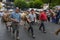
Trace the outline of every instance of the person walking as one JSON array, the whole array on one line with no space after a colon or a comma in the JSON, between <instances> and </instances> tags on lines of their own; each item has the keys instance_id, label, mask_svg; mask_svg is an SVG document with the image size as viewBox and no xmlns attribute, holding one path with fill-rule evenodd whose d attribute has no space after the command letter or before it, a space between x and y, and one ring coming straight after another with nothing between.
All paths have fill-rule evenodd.
<instances>
[{"instance_id":1,"label":"person walking","mask_svg":"<svg viewBox=\"0 0 60 40\"><path fill-rule=\"evenodd\" d=\"M50 21L50 15L51 13L49 9L47 12L47 16L49 23Z\"/></svg>"},{"instance_id":2,"label":"person walking","mask_svg":"<svg viewBox=\"0 0 60 40\"><path fill-rule=\"evenodd\" d=\"M56 21L56 14L53 9L52 11L51 9L51 15L52 23L55 23Z\"/></svg>"},{"instance_id":3,"label":"person walking","mask_svg":"<svg viewBox=\"0 0 60 40\"><path fill-rule=\"evenodd\" d=\"M34 12L34 9L32 9L30 14L28 15L27 19L29 23L28 33L31 29L32 37L35 38L34 31L33 30L33 26L35 22L36 18L36 16Z\"/></svg>"},{"instance_id":4,"label":"person walking","mask_svg":"<svg viewBox=\"0 0 60 40\"><path fill-rule=\"evenodd\" d=\"M13 35L16 31L16 39L19 40L19 26L21 19L21 15L19 14L20 10L16 8L15 13L14 11L11 15L12 26L11 24L13 31Z\"/></svg>"},{"instance_id":5,"label":"person walking","mask_svg":"<svg viewBox=\"0 0 60 40\"><path fill-rule=\"evenodd\" d=\"M60 14L60 9L59 9L56 16L56 24L60 23L59 22Z\"/></svg>"},{"instance_id":6,"label":"person walking","mask_svg":"<svg viewBox=\"0 0 60 40\"><path fill-rule=\"evenodd\" d=\"M42 29L43 27L43 33L46 33L44 22L47 21L47 17L46 12L42 10L39 16L39 19L41 22L39 29L40 30L42 31L41 27Z\"/></svg>"}]
</instances>

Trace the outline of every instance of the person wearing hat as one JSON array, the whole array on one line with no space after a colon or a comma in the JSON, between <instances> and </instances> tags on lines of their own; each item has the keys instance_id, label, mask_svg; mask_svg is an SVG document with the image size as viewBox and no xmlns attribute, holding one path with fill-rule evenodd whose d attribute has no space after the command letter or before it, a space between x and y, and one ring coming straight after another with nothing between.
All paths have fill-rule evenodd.
<instances>
[{"instance_id":1,"label":"person wearing hat","mask_svg":"<svg viewBox=\"0 0 60 40\"><path fill-rule=\"evenodd\" d=\"M34 12L34 9L32 9L30 14L28 15L27 19L29 23L28 33L31 29L32 37L35 38L34 31L33 30L33 26L31 26L35 23L36 17L36 16Z\"/></svg>"},{"instance_id":2,"label":"person wearing hat","mask_svg":"<svg viewBox=\"0 0 60 40\"><path fill-rule=\"evenodd\" d=\"M60 9L58 9L58 11L56 15L56 24L60 23L59 22L60 16Z\"/></svg>"}]
</instances>

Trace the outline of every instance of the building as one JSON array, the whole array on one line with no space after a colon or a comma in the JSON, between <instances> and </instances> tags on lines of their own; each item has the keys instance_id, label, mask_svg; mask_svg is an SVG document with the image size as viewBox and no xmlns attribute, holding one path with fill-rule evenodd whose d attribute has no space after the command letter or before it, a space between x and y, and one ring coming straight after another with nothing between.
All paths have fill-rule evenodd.
<instances>
[{"instance_id":1,"label":"building","mask_svg":"<svg viewBox=\"0 0 60 40\"><path fill-rule=\"evenodd\" d=\"M0 2L13 2L15 0L0 0Z\"/></svg>"}]
</instances>

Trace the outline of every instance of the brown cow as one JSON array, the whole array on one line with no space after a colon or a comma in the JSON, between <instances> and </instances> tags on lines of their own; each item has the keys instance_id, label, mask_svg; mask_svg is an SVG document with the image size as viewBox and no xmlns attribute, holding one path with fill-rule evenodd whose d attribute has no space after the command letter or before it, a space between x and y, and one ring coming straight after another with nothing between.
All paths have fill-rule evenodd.
<instances>
[{"instance_id":1,"label":"brown cow","mask_svg":"<svg viewBox=\"0 0 60 40\"><path fill-rule=\"evenodd\" d=\"M26 21L28 24L27 18L27 14L28 16L29 12L26 12L26 11L22 13L21 16L23 23L25 29L28 29L26 25Z\"/></svg>"},{"instance_id":2,"label":"brown cow","mask_svg":"<svg viewBox=\"0 0 60 40\"><path fill-rule=\"evenodd\" d=\"M10 15L8 11L5 11L2 18L5 24L7 29L8 29L8 25L9 27L8 22L11 22L10 17Z\"/></svg>"}]
</instances>

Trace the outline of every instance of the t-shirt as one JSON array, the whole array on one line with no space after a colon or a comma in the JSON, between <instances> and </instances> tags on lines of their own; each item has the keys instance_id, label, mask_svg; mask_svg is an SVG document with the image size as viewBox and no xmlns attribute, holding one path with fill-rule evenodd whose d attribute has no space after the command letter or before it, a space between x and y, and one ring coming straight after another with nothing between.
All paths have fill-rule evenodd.
<instances>
[{"instance_id":1,"label":"t-shirt","mask_svg":"<svg viewBox=\"0 0 60 40\"><path fill-rule=\"evenodd\" d=\"M31 21L35 21L36 15L37 14L30 14L27 16L30 20Z\"/></svg>"},{"instance_id":2,"label":"t-shirt","mask_svg":"<svg viewBox=\"0 0 60 40\"><path fill-rule=\"evenodd\" d=\"M45 13L41 13L39 17L40 20L45 21L47 20L47 15Z\"/></svg>"},{"instance_id":3,"label":"t-shirt","mask_svg":"<svg viewBox=\"0 0 60 40\"><path fill-rule=\"evenodd\" d=\"M11 14L11 18L16 19L17 19L18 22L22 21L21 20L21 15L19 13L15 13L15 12Z\"/></svg>"}]
</instances>

